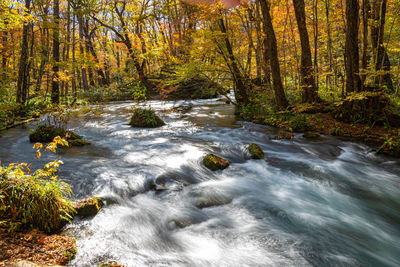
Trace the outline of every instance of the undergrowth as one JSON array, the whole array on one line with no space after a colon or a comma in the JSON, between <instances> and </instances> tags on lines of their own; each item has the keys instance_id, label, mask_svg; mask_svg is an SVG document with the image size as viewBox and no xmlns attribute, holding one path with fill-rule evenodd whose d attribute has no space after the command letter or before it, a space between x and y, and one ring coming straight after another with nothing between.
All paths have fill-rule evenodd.
<instances>
[{"instance_id":1,"label":"undergrowth","mask_svg":"<svg viewBox=\"0 0 400 267\"><path fill-rule=\"evenodd\" d=\"M59 180L56 174L59 166L62 162L58 160L47 163L43 168L39 169L32 173L31 169L33 161L40 158L42 150L56 152L57 145L68 146L68 141L57 137L43 149L43 144L37 143L32 147L36 150L36 156L31 163L13 163L6 166L0 166L0 223L7 226L10 231L17 230L23 228L37 228L47 233L51 233L57 231L66 223L71 220L74 210L71 203L67 197L71 195L71 189L69 185Z\"/></svg>"}]
</instances>

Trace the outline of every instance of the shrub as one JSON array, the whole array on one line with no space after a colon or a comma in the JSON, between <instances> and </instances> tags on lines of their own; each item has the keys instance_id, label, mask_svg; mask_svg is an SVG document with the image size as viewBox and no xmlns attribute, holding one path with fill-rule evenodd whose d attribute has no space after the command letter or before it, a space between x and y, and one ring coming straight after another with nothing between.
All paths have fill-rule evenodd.
<instances>
[{"instance_id":1,"label":"shrub","mask_svg":"<svg viewBox=\"0 0 400 267\"><path fill-rule=\"evenodd\" d=\"M30 168L32 163L11 164L7 166L0 166L0 222L12 226L19 225L23 227L31 228L36 227L47 233L51 233L57 231L66 223L72 219L72 216L75 212L71 203L67 198L71 193L71 189L69 185L57 179L56 173L61 161L56 160L45 165L44 168L36 170L32 175ZM68 145L67 142L59 137L56 137L44 150L55 152L57 145ZM42 145L38 143L33 146L37 149L37 154L36 158L40 158L41 154Z\"/></svg>"}]
</instances>

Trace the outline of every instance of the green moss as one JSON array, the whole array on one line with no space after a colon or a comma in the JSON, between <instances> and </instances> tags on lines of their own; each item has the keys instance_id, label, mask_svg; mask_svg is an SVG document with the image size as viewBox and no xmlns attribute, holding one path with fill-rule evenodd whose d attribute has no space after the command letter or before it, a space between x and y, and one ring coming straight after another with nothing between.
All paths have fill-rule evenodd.
<instances>
[{"instance_id":1,"label":"green moss","mask_svg":"<svg viewBox=\"0 0 400 267\"><path fill-rule=\"evenodd\" d=\"M97 214L100 209L104 206L104 201L99 197L90 197L85 199L84 199L74 203L74 208L76 211L78 216L82 218L93 216Z\"/></svg>"},{"instance_id":2,"label":"green moss","mask_svg":"<svg viewBox=\"0 0 400 267\"><path fill-rule=\"evenodd\" d=\"M285 131L282 131L278 133L279 134L275 136L274 139L278 140L283 139L293 139L294 137L293 133Z\"/></svg>"},{"instance_id":3,"label":"green moss","mask_svg":"<svg viewBox=\"0 0 400 267\"><path fill-rule=\"evenodd\" d=\"M320 134L316 132L315 132L308 131L304 133L303 136L304 138L311 139L316 139L320 137Z\"/></svg>"},{"instance_id":4,"label":"green moss","mask_svg":"<svg viewBox=\"0 0 400 267\"><path fill-rule=\"evenodd\" d=\"M380 153L388 155L395 157L400 157L400 135L391 135L393 136L388 136L383 144L378 148L377 153Z\"/></svg>"},{"instance_id":5,"label":"green moss","mask_svg":"<svg viewBox=\"0 0 400 267\"><path fill-rule=\"evenodd\" d=\"M101 263L98 267L120 267L124 266L115 261L108 261L110 262L105 262Z\"/></svg>"},{"instance_id":6,"label":"green moss","mask_svg":"<svg viewBox=\"0 0 400 267\"><path fill-rule=\"evenodd\" d=\"M30 132L29 135L30 142L41 142L45 143L50 142L57 136L64 138L68 141L70 146L81 146L89 144L91 144L81 138L83 137L71 131L68 131L60 127L54 126L53 125L49 126L43 124L39 125L38 125L36 129Z\"/></svg>"},{"instance_id":7,"label":"green moss","mask_svg":"<svg viewBox=\"0 0 400 267\"><path fill-rule=\"evenodd\" d=\"M225 159L220 157L213 154L207 154L203 160L204 165L208 168L214 171L218 170L222 170L226 168L231 164L228 163L230 162Z\"/></svg>"},{"instance_id":8,"label":"green moss","mask_svg":"<svg viewBox=\"0 0 400 267\"><path fill-rule=\"evenodd\" d=\"M248 150L251 155L252 158L255 159L263 159L264 157L264 153L260 147L256 144L253 143L248 146Z\"/></svg>"},{"instance_id":9,"label":"green moss","mask_svg":"<svg viewBox=\"0 0 400 267\"><path fill-rule=\"evenodd\" d=\"M72 140L68 140L70 146L79 146L90 145L91 143L82 139L74 139Z\"/></svg>"},{"instance_id":10,"label":"green moss","mask_svg":"<svg viewBox=\"0 0 400 267\"><path fill-rule=\"evenodd\" d=\"M160 117L156 115L155 111L151 109L148 109L134 108L133 111L129 124L133 127L153 128L158 127L165 125L165 123Z\"/></svg>"}]
</instances>

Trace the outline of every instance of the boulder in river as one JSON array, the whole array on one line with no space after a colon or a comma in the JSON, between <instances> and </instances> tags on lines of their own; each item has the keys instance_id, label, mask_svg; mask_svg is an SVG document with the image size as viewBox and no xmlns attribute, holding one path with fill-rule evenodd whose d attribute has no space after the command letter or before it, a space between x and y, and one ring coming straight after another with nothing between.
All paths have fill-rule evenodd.
<instances>
[{"instance_id":1,"label":"boulder in river","mask_svg":"<svg viewBox=\"0 0 400 267\"><path fill-rule=\"evenodd\" d=\"M278 140L285 139L289 139L289 140L294 138L294 137L293 133L285 131L282 131L278 133L274 138L274 139Z\"/></svg>"},{"instance_id":2,"label":"boulder in river","mask_svg":"<svg viewBox=\"0 0 400 267\"><path fill-rule=\"evenodd\" d=\"M304 132L303 137L309 139L318 139L320 136L320 134L316 132L308 131L306 132Z\"/></svg>"},{"instance_id":3,"label":"boulder in river","mask_svg":"<svg viewBox=\"0 0 400 267\"><path fill-rule=\"evenodd\" d=\"M98 197L90 197L81 200L75 203L74 204L73 206L76 211L78 216L82 218L84 218L96 215L99 211L104 205L104 202L102 198Z\"/></svg>"},{"instance_id":4,"label":"boulder in river","mask_svg":"<svg viewBox=\"0 0 400 267\"><path fill-rule=\"evenodd\" d=\"M122 267L125 265L122 265L115 261L107 261L109 262L104 262L99 265L98 267Z\"/></svg>"},{"instance_id":5,"label":"boulder in river","mask_svg":"<svg viewBox=\"0 0 400 267\"><path fill-rule=\"evenodd\" d=\"M256 144L253 143L248 146L248 150L250 154L253 159L263 159L264 157L264 153L260 147Z\"/></svg>"},{"instance_id":6,"label":"boulder in river","mask_svg":"<svg viewBox=\"0 0 400 267\"><path fill-rule=\"evenodd\" d=\"M133 113L130 120L129 125L133 127L152 128L160 127L166 124L165 123L157 114L156 114L154 110L150 109L137 108L133 108Z\"/></svg>"},{"instance_id":7,"label":"boulder in river","mask_svg":"<svg viewBox=\"0 0 400 267\"><path fill-rule=\"evenodd\" d=\"M200 209L211 207L220 206L225 205L231 203L232 200L227 198L210 198L208 199L201 199L195 202L195 206Z\"/></svg>"},{"instance_id":8,"label":"boulder in river","mask_svg":"<svg viewBox=\"0 0 400 267\"><path fill-rule=\"evenodd\" d=\"M89 144L91 144L81 138L83 137L71 131L65 130L64 128L52 125L48 125L42 124L37 126L37 128L29 133L29 138L30 142L40 142L45 143L53 141L54 138L58 136L67 140L70 146L81 146Z\"/></svg>"},{"instance_id":9,"label":"boulder in river","mask_svg":"<svg viewBox=\"0 0 400 267\"><path fill-rule=\"evenodd\" d=\"M228 160L225 159L221 157L217 156L213 154L209 154L204 157L203 162L206 167L214 171L218 170L222 170L226 168L230 165Z\"/></svg>"}]
</instances>

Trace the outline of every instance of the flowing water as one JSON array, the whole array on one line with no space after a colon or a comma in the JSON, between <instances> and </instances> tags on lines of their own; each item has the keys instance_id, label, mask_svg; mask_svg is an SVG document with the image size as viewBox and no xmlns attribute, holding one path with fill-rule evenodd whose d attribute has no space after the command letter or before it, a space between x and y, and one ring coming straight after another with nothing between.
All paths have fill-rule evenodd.
<instances>
[{"instance_id":1,"label":"flowing water","mask_svg":"<svg viewBox=\"0 0 400 267\"><path fill-rule=\"evenodd\" d=\"M93 144L85 147L62 148L57 154L44 156L36 165L58 158L65 162L60 171L60 177L72 185L75 199L96 195L106 198L107 205L95 217L83 220L75 219L65 232L77 238L78 252L71 266L95 266L101 262L113 260L128 266L400 266L400 164L398 160L378 156L367 146L330 137L311 142L296 134L295 140L273 140L275 129L237 120L233 107L214 100L169 102L151 101L147 103L161 114L167 125L156 129L133 128L127 125L132 102L107 104L99 117L88 114L80 115L71 122L71 128ZM0 140L0 159L3 163L31 161L35 153L28 139L28 128L17 128L4 133ZM230 167L222 171L211 172L202 165L202 157L208 153L215 153L228 159L231 163ZM251 143L258 143L266 155L264 160L251 160L245 148ZM157 191L150 190L150 181L157 183Z\"/></svg>"}]
</instances>

